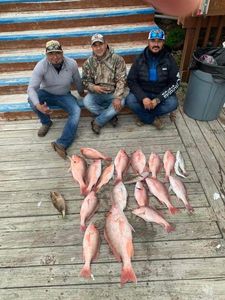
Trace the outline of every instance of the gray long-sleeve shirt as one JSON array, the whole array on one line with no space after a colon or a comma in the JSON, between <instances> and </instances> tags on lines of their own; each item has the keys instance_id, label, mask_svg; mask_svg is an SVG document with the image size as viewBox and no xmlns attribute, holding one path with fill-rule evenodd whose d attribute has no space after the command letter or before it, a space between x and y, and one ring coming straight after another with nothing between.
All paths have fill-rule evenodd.
<instances>
[{"instance_id":1,"label":"gray long-sleeve shirt","mask_svg":"<svg viewBox=\"0 0 225 300\"><path fill-rule=\"evenodd\" d=\"M84 90L76 61L70 58L64 56L64 61L61 69L59 74L52 64L48 61L46 57L37 63L32 73L32 76L29 83L28 90L27 89L29 99L36 105L39 103L37 92L40 88L52 94L57 95L64 95L68 93L71 89L71 84L75 84L75 85L80 95Z\"/></svg>"}]
</instances>

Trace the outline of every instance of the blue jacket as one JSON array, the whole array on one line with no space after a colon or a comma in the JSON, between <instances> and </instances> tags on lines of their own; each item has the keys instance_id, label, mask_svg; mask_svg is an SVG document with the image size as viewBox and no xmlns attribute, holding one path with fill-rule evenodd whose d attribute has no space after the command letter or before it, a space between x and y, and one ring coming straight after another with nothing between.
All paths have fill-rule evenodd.
<instances>
[{"instance_id":1,"label":"blue jacket","mask_svg":"<svg viewBox=\"0 0 225 300\"><path fill-rule=\"evenodd\" d=\"M136 97L140 102L146 97L148 97L147 94L154 94L157 96L154 98L159 98L160 102L164 100L174 93L178 89L180 81L179 69L167 46L163 46L165 47L156 55L151 53L151 52L147 46L142 53L137 57L130 70L128 76L128 85L131 91ZM150 80L150 70L152 67L153 61L153 57L156 62L156 72L154 80Z\"/></svg>"}]
</instances>

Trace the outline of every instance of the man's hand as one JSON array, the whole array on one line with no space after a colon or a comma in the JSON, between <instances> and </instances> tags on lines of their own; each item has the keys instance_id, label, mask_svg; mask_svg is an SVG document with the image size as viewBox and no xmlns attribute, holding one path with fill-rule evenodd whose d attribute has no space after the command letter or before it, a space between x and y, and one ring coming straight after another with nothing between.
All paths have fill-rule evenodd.
<instances>
[{"instance_id":1,"label":"man's hand","mask_svg":"<svg viewBox=\"0 0 225 300\"><path fill-rule=\"evenodd\" d=\"M143 99L143 104L145 109L150 110L152 109L152 100L151 99L146 97L146 98Z\"/></svg>"},{"instance_id":2,"label":"man's hand","mask_svg":"<svg viewBox=\"0 0 225 300\"><path fill-rule=\"evenodd\" d=\"M50 115L52 112L49 108L46 103L42 104L38 103L36 106L37 109L44 114Z\"/></svg>"},{"instance_id":3,"label":"man's hand","mask_svg":"<svg viewBox=\"0 0 225 300\"><path fill-rule=\"evenodd\" d=\"M120 111L122 107L121 102L121 100L119 99L114 99L112 103L114 107L114 108L116 111Z\"/></svg>"},{"instance_id":4,"label":"man's hand","mask_svg":"<svg viewBox=\"0 0 225 300\"><path fill-rule=\"evenodd\" d=\"M107 87L103 87L98 85L94 85L93 90L94 88L94 92L101 94L104 94L109 93L109 89Z\"/></svg>"},{"instance_id":5,"label":"man's hand","mask_svg":"<svg viewBox=\"0 0 225 300\"><path fill-rule=\"evenodd\" d=\"M152 104L152 109L154 109L160 102L161 101L157 98L155 98L151 100Z\"/></svg>"}]
</instances>

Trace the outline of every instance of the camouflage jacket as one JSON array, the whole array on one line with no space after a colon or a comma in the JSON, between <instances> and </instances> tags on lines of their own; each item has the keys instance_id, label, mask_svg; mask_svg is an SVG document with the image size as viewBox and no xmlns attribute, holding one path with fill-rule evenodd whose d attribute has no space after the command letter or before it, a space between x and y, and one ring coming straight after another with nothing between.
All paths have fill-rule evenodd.
<instances>
[{"instance_id":1,"label":"camouflage jacket","mask_svg":"<svg viewBox=\"0 0 225 300\"><path fill-rule=\"evenodd\" d=\"M82 81L84 86L89 92L94 92L93 87L94 85L98 85L106 87L109 89L109 93L114 93L115 98L120 99L126 97L129 91L127 86L127 82L126 65L124 59L120 56L114 53L112 49L110 48L106 51L106 55L102 59L98 59L95 55L90 56L84 63L82 69Z\"/></svg>"}]
</instances>

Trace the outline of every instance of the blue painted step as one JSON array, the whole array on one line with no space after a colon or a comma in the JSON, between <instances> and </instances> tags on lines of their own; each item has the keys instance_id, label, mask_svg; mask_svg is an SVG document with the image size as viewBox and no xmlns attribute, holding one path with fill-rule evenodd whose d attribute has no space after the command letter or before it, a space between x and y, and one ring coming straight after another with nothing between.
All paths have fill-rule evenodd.
<instances>
[{"instance_id":1,"label":"blue painted step","mask_svg":"<svg viewBox=\"0 0 225 300\"><path fill-rule=\"evenodd\" d=\"M27 55L7 56L0 56L0 64L16 63L33 62L37 62L42 59L45 55L43 54L37 54L31 55L27 54ZM114 49L115 53L116 53L122 56L134 55L138 55L143 49L143 47L134 47L136 48L122 49ZM66 52L65 55L72 58L77 60L80 59L85 59L89 57L93 51L89 50L85 50L87 51L77 52Z\"/></svg>"},{"instance_id":2,"label":"blue painted step","mask_svg":"<svg viewBox=\"0 0 225 300\"><path fill-rule=\"evenodd\" d=\"M149 32L149 30L154 28L158 28L157 26L147 25L125 26L121 26L123 25L117 27L115 26L107 28L106 26L104 27L91 27L88 29L82 29L70 31L71 30L66 30L62 32L44 32L44 30L37 33L28 33L20 34L22 33L12 34L0 34L0 41L16 41L23 40L46 39L54 39L74 37L80 37L85 36L89 37L97 32L104 35L133 34L138 33Z\"/></svg>"},{"instance_id":3,"label":"blue painted step","mask_svg":"<svg viewBox=\"0 0 225 300\"><path fill-rule=\"evenodd\" d=\"M108 17L125 16L143 14L154 14L155 10L152 8L131 8L127 9L108 10L96 11L80 11L68 14L69 13L44 15L40 16L41 15L36 15L31 16L27 15L22 17L0 17L0 25L3 24L27 23L36 22L46 22L53 21L72 20L82 19L93 18L101 18Z\"/></svg>"}]
</instances>

